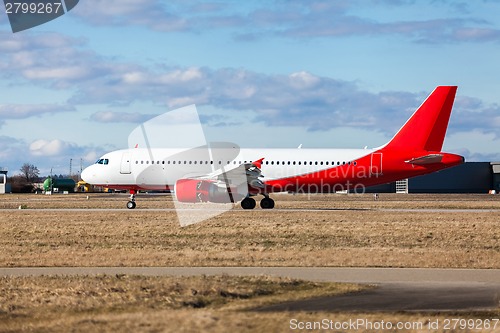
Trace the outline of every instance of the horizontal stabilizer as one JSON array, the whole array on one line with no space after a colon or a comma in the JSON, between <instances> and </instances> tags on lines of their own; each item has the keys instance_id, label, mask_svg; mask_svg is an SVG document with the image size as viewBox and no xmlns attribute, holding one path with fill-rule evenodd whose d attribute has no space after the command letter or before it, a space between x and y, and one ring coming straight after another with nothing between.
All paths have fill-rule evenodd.
<instances>
[{"instance_id":1,"label":"horizontal stabilizer","mask_svg":"<svg viewBox=\"0 0 500 333\"><path fill-rule=\"evenodd\" d=\"M442 161L443 155L441 154L431 154L424 156L416 158L415 158L404 162L416 165L425 165L439 163Z\"/></svg>"}]
</instances>

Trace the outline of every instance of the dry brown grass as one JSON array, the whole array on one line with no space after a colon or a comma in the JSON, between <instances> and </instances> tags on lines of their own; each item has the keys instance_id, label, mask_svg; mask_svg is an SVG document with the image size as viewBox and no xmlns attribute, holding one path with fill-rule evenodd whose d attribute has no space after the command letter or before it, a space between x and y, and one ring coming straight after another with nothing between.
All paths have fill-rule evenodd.
<instances>
[{"instance_id":1,"label":"dry brown grass","mask_svg":"<svg viewBox=\"0 0 500 333\"><path fill-rule=\"evenodd\" d=\"M310 194L291 195L287 194L276 194L271 196L276 200L276 208L333 209L390 209L394 208L417 209L423 208L430 209L500 209L500 196L484 194L412 194L408 195L396 194L380 194L380 199L375 201L371 194ZM84 209L88 208L107 209L123 209L128 198L128 194L120 193L91 193L87 194L54 195L50 196L30 194L10 194L0 197L0 209L17 209L21 204L25 208L37 209L54 208L71 208ZM138 209L151 209L174 208L171 196L166 194L139 194L137 198L138 204ZM235 209L241 209L238 204Z\"/></svg>"},{"instance_id":2,"label":"dry brown grass","mask_svg":"<svg viewBox=\"0 0 500 333\"><path fill-rule=\"evenodd\" d=\"M171 325L163 319L165 315L184 321L195 316L195 325L207 325L205 318L213 320L212 316L206 317L208 313L217 313L217 317L223 317L227 314L234 316L237 310L287 300L357 291L361 288L350 284L318 283L262 276L258 277L239 277L219 276L185 277L181 279L172 277L145 277L120 275L89 277L84 276L68 277L0 277L0 332L25 330L66 332L76 328L81 331L92 328L101 331L112 331L118 323L122 331L151 329L155 326L178 331L179 325ZM191 309L207 309L203 312L196 312ZM152 318L150 321L143 318Z\"/></svg>"},{"instance_id":3,"label":"dry brown grass","mask_svg":"<svg viewBox=\"0 0 500 333\"><path fill-rule=\"evenodd\" d=\"M127 196L116 195L94 195L87 201L85 195L56 196L48 197L38 195L24 196L0 196L2 207L18 206L54 208L85 207L81 210L46 210L40 209L0 210L0 243L3 253L0 257L0 266L346 266L500 268L500 211L379 211L371 208L461 208L498 208L500 202L496 196L478 195L383 195L380 201L373 201L371 196L322 195L313 197L314 201L304 201L305 196L282 195L277 197L279 207L319 207L325 210L307 211L283 210L265 211L258 209L251 211L233 210L199 224L180 229L174 211L139 209L133 210L88 210L84 208L123 206ZM155 208L172 205L165 195L139 199L139 208Z\"/></svg>"},{"instance_id":4,"label":"dry brown grass","mask_svg":"<svg viewBox=\"0 0 500 333\"><path fill-rule=\"evenodd\" d=\"M20 277L0 278L0 332L193 332L290 332L290 321L294 319L305 322L332 320L338 322L361 319L365 319L371 322L417 322L425 326L430 321L438 320L442 323L444 318L498 318L498 311L469 314L448 314L328 313L285 312L279 313L258 313L246 310L260 305L287 300L357 291L359 287L352 285L328 283L316 283L262 276L250 277L209 276L177 278L169 277L143 277L122 275L118 276L70 277ZM422 330L394 330L390 332L421 332ZM363 328L352 332L375 332ZM442 324L438 332L445 332ZM491 328L481 332L492 332ZM319 332L332 330L313 330Z\"/></svg>"},{"instance_id":5,"label":"dry brown grass","mask_svg":"<svg viewBox=\"0 0 500 333\"><path fill-rule=\"evenodd\" d=\"M139 197L138 209L131 211L123 209L127 195L91 194L87 201L86 195L53 196L29 195L0 195L0 266L308 266L449 267L480 268L500 268L500 200L494 195L382 195L380 200L374 202L371 195L328 195L306 196L276 195L278 210L231 211L199 224L180 229L174 212L154 209L174 207L169 196ZM99 276L95 277L58 277L0 278L0 332L90 332L290 332L290 319L306 321L366 319L370 321L413 322L424 323L451 317L478 318L499 318L500 312L462 314L314 313L259 313L243 310L261 304L354 290L357 286L296 281L265 277L198 277L180 278L168 277ZM418 211L422 209L493 209L497 211ZM285 211L296 207L308 209L304 211ZM402 208L415 211L377 210ZM89 208L114 209L121 210L93 210ZM43 210L43 208L59 208L63 210Z\"/></svg>"}]
</instances>

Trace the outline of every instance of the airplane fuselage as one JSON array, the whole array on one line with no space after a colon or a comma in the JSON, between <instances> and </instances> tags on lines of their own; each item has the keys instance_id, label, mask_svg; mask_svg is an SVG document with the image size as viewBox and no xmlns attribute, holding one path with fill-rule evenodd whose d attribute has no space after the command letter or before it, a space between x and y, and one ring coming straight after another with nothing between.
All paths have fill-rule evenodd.
<instances>
[{"instance_id":1,"label":"airplane fuselage","mask_svg":"<svg viewBox=\"0 0 500 333\"><path fill-rule=\"evenodd\" d=\"M396 153L379 149L241 149L236 153L231 150L221 152L218 157L210 155L207 149L146 149L136 148L114 151L102 156L99 161L86 169L82 177L91 179L94 184L116 189L157 190L172 190L177 180L185 178L201 177L219 169L226 170L264 158L262 162L262 179L269 187L269 192L332 192L379 184L432 172L443 168L446 164L414 165L406 162L427 152ZM463 157L446 153L448 161L446 167L463 162Z\"/></svg>"}]
</instances>

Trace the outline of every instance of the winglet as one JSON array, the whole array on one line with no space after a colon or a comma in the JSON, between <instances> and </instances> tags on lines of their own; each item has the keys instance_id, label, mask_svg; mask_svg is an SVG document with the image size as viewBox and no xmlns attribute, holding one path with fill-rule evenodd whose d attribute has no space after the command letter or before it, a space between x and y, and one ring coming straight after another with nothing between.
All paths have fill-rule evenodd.
<instances>
[{"instance_id":1,"label":"winglet","mask_svg":"<svg viewBox=\"0 0 500 333\"><path fill-rule=\"evenodd\" d=\"M262 159L257 160L251 163L254 165L258 168L261 169L262 163L264 159L265 158L260 158Z\"/></svg>"},{"instance_id":2,"label":"winglet","mask_svg":"<svg viewBox=\"0 0 500 333\"><path fill-rule=\"evenodd\" d=\"M415 112L389 143L384 147L389 148L434 151L441 151L457 89L457 86L438 86Z\"/></svg>"}]
</instances>

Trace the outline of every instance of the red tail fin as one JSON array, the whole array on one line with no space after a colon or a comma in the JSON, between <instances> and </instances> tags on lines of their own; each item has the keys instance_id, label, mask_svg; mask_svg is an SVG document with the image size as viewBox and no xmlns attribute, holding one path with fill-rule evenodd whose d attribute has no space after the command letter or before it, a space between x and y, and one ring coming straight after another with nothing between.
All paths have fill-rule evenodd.
<instances>
[{"instance_id":1,"label":"red tail fin","mask_svg":"<svg viewBox=\"0 0 500 333\"><path fill-rule=\"evenodd\" d=\"M407 149L434 151L441 151L449 120L457 88L456 86L438 86L415 112L389 143L384 148Z\"/></svg>"}]
</instances>

